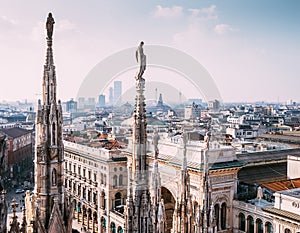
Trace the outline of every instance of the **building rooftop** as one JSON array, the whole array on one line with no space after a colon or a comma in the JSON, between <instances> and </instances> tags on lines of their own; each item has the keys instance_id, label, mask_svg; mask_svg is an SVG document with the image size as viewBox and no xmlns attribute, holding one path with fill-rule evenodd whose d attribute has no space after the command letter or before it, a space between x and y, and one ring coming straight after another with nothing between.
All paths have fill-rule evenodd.
<instances>
[{"instance_id":1,"label":"building rooftop","mask_svg":"<svg viewBox=\"0 0 300 233\"><path fill-rule=\"evenodd\" d=\"M300 215L285 210L274 208L276 207L272 207L268 206L270 207L266 207L262 209L267 212L275 215L282 216L283 218L287 218L295 221L300 222Z\"/></svg>"},{"instance_id":2,"label":"building rooftop","mask_svg":"<svg viewBox=\"0 0 300 233\"><path fill-rule=\"evenodd\" d=\"M1 129L1 131L8 135L9 137L16 138L29 133L31 132L27 130L22 128L16 127L13 128L12 128Z\"/></svg>"},{"instance_id":3,"label":"building rooftop","mask_svg":"<svg viewBox=\"0 0 300 233\"><path fill-rule=\"evenodd\" d=\"M267 188L269 188L269 186L265 184L270 183L271 188L272 187L271 183L279 182L280 182L287 179L287 166L286 162L283 162L279 163L265 164L254 166L248 166L244 167L239 171L238 176L239 181L249 184L254 184L254 183L262 185ZM242 161L247 163L247 160L242 160ZM248 159L251 160L251 158Z\"/></svg>"},{"instance_id":4,"label":"building rooftop","mask_svg":"<svg viewBox=\"0 0 300 233\"><path fill-rule=\"evenodd\" d=\"M278 192L278 193L293 197L298 198L300 198L300 179L296 179L299 181L297 183L298 187L294 189L288 190L283 190Z\"/></svg>"},{"instance_id":5,"label":"building rooftop","mask_svg":"<svg viewBox=\"0 0 300 233\"><path fill-rule=\"evenodd\" d=\"M284 180L272 182L271 182L260 184L266 188L275 192L277 191L281 191L280 193L286 194L287 195L291 195L291 192L293 192L289 189L298 190L294 192L296 193L297 191L300 198L300 178L298 179Z\"/></svg>"}]
</instances>

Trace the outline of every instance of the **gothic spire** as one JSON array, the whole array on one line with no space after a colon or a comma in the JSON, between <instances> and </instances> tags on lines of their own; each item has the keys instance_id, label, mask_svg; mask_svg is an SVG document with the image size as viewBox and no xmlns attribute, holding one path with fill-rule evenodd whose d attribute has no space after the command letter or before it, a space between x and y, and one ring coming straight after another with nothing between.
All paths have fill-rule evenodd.
<instances>
[{"instance_id":1,"label":"gothic spire","mask_svg":"<svg viewBox=\"0 0 300 233\"><path fill-rule=\"evenodd\" d=\"M132 183L133 197L129 194L127 201L126 212L126 231L129 233L136 233L141 232L146 233L153 232L150 194L149 189L149 173L146 159L147 157L147 134L146 130L147 126L146 120L145 97L144 98L145 80L143 77L144 72L146 69L146 57L143 51L144 42L141 42L136 52L136 58L139 65L139 69L135 77L136 83L136 92L134 113L133 138L132 167L131 171ZM133 211L133 215L128 215L129 211Z\"/></svg>"},{"instance_id":2,"label":"gothic spire","mask_svg":"<svg viewBox=\"0 0 300 233\"><path fill-rule=\"evenodd\" d=\"M202 179L202 203L200 211L202 219L202 225L200 224L195 224L199 226L202 233L212 232L210 233L216 232L216 225L214 209L214 205L211 199L211 185L209 177L208 158L208 154L210 146L210 142L211 134L209 130L204 138L204 140L205 144L203 162Z\"/></svg>"},{"instance_id":3,"label":"gothic spire","mask_svg":"<svg viewBox=\"0 0 300 233\"><path fill-rule=\"evenodd\" d=\"M182 136L183 156L182 166L181 171L180 178L179 182L180 182L178 189L179 189L178 195L173 216L173 231L171 232L178 233L192 233L193 231L193 218L192 220L193 213L190 190L190 178L187 167L187 157L186 159L187 147L188 138L186 132L183 132Z\"/></svg>"},{"instance_id":4,"label":"gothic spire","mask_svg":"<svg viewBox=\"0 0 300 233\"><path fill-rule=\"evenodd\" d=\"M64 159L63 154L62 127L62 109L60 101L56 101L56 76L54 63L52 46L53 42L53 32L54 20L51 13L49 13L46 24L47 38L46 62L44 66L42 88L43 102L39 100L36 118L36 134L35 157L35 179L34 198L26 203L26 209L31 210L34 214L35 221L40 221L43 226L39 226L47 230L51 228L53 224L57 224L56 220L50 220L53 211L59 212L61 216L56 218L68 219L67 212L65 209L65 197L63 179L64 175L63 166ZM58 208L55 207L54 200L56 200ZM61 226L63 232L65 233L64 226ZM35 203L41 203L38 205Z\"/></svg>"},{"instance_id":5,"label":"gothic spire","mask_svg":"<svg viewBox=\"0 0 300 233\"><path fill-rule=\"evenodd\" d=\"M158 144L159 136L157 130L155 130L154 133L153 137L154 157L154 165L152 175L152 212L153 226L154 232L161 232L163 233L165 228L165 211L164 204L163 200L161 196L161 179L158 167L158 153L159 155Z\"/></svg>"}]
</instances>

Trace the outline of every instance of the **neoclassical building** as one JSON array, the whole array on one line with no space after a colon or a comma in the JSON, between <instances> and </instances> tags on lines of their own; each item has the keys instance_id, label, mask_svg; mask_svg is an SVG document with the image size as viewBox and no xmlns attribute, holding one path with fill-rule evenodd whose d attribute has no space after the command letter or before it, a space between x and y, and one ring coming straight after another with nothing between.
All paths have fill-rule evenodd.
<instances>
[{"instance_id":1,"label":"neoclassical building","mask_svg":"<svg viewBox=\"0 0 300 233\"><path fill-rule=\"evenodd\" d=\"M80 224L88 230L94 232L123 232L124 228L124 218L123 216L124 206L127 196L127 159L124 154L118 149L93 148L89 146L76 144L72 142L64 141L64 155L65 187L68 194L73 194L74 200L74 216Z\"/></svg>"}]
</instances>

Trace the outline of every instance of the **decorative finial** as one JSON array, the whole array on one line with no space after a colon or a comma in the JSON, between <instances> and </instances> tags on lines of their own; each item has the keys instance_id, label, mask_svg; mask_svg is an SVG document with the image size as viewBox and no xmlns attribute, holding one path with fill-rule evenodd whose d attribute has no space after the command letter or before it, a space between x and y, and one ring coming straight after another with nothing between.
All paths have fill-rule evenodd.
<instances>
[{"instance_id":1,"label":"decorative finial","mask_svg":"<svg viewBox=\"0 0 300 233\"><path fill-rule=\"evenodd\" d=\"M53 16L52 18L52 13L49 13L48 16L46 24L47 34L47 39L51 40L52 39L53 31L53 27L55 22Z\"/></svg>"}]
</instances>

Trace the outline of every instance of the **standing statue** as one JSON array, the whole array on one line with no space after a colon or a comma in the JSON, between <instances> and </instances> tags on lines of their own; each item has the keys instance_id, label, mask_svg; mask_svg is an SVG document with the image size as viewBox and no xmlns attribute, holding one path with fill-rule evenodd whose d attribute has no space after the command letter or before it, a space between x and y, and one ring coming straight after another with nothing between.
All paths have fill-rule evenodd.
<instances>
[{"instance_id":1,"label":"standing statue","mask_svg":"<svg viewBox=\"0 0 300 233\"><path fill-rule=\"evenodd\" d=\"M47 34L47 39L52 39L53 31L53 26L55 22L53 16L52 18L52 13L49 13L48 16L46 24Z\"/></svg>"},{"instance_id":2,"label":"standing statue","mask_svg":"<svg viewBox=\"0 0 300 233\"><path fill-rule=\"evenodd\" d=\"M210 141L211 133L209 130L204 137L205 146L208 151L209 149L209 145Z\"/></svg>"},{"instance_id":3,"label":"standing statue","mask_svg":"<svg viewBox=\"0 0 300 233\"><path fill-rule=\"evenodd\" d=\"M144 43L142 40L136 51L136 57L137 61L139 64L139 71L137 75L137 78L141 78L143 74L146 69L146 57L143 51L143 47Z\"/></svg>"}]
</instances>

